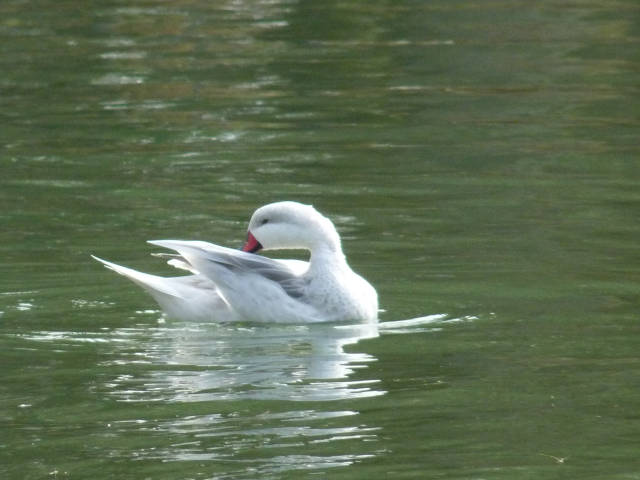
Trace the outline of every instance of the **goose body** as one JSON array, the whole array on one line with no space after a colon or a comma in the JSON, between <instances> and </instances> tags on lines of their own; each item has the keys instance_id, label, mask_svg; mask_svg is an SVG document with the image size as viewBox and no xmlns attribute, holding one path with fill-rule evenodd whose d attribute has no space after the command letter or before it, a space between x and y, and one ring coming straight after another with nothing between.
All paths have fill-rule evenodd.
<instances>
[{"instance_id":1,"label":"goose body","mask_svg":"<svg viewBox=\"0 0 640 480\"><path fill-rule=\"evenodd\" d=\"M175 267L189 271L190 275L174 277L162 277L141 272L95 257L107 267L125 276L145 289L157 302L168 316L184 320L241 321L276 323L361 322L377 321L378 303L376 291L366 280L351 270L342 251L340 238L332 222L309 205L286 201L266 205L255 211L249 223L247 241L242 250L232 249L201 241L157 240L149 243L175 251L168 263ZM276 260L256 254L261 249L305 249L310 251L309 262L297 260Z\"/></svg>"}]
</instances>

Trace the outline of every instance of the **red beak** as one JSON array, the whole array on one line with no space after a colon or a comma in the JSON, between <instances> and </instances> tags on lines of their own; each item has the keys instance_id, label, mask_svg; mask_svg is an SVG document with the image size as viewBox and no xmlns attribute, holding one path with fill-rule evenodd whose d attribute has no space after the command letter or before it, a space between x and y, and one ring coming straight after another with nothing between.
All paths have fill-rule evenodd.
<instances>
[{"instance_id":1,"label":"red beak","mask_svg":"<svg viewBox=\"0 0 640 480\"><path fill-rule=\"evenodd\" d=\"M243 247L242 246L242 251L252 253L254 253L258 251L263 248L259 241L255 238L251 232L249 232L248 231L247 240Z\"/></svg>"}]
</instances>

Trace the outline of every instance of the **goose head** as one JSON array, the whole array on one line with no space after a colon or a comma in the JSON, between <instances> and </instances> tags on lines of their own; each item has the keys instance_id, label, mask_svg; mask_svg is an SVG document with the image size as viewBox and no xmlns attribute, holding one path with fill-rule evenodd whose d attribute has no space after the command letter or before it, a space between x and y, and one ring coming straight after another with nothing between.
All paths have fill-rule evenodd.
<instances>
[{"instance_id":1,"label":"goose head","mask_svg":"<svg viewBox=\"0 0 640 480\"><path fill-rule=\"evenodd\" d=\"M284 201L269 204L257 209L249 222L247 240L242 250L246 252L256 252L262 249L305 249L313 252L318 250L341 251L339 236L332 222L321 214L312 206L290 201Z\"/></svg>"}]
</instances>

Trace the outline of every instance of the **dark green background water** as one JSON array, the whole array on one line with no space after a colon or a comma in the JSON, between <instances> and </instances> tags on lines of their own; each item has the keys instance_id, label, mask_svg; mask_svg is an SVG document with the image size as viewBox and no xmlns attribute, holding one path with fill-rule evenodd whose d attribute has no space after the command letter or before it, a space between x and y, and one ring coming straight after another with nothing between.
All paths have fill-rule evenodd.
<instances>
[{"instance_id":1,"label":"dark green background water","mask_svg":"<svg viewBox=\"0 0 640 480\"><path fill-rule=\"evenodd\" d=\"M91 2L3 0L0 8L0 477L12 479L286 479L291 478L640 479L640 77L640 8L635 0L575 1L190 1ZM201 239L235 247L243 243L249 216L257 206L282 198L312 203L337 222L350 263L377 287L384 311L380 329L189 324L162 320L152 300L133 285L90 260L91 253L146 271L169 273L144 241L157 238ZM384 323L441 314L405 323Z\"/></svg>"}]
</instances>

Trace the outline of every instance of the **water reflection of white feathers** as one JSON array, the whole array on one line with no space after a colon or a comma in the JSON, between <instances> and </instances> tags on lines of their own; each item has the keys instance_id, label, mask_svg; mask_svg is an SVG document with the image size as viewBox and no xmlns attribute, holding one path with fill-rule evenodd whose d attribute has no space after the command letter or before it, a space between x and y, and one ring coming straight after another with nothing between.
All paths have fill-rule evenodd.
<instances>
[{"instance_id":1,"label":"water reflection of white feathers","mask_svg":"<svg viewBox=\"0 0 640 480\"><path fill-rule=\"evenodd\" d=\"M123 330L113 334L131 340L136 337L137 351L121 351L113 366L126 372L108 384L107 392L123 402L158 400L174 403L236 400L325 401L363 398L386 394L374 373L358 372L377 360L364 345L356 346L361 340L377 338L381 333L399 334L439 329L442 322L456 321L441 314L401 321L347 325L265 326L195 324L176 324L143 333L141 329ZM277 472L322 469L347 465L383 454L377 442L380 428L359 417L359 411L333 407L333 402L301 408L290 408L293 403L270 402L267 409L259 403L241 414L222 408L200 414L165 419L142 424L128 420L113 423L112 429L126 434L133 431L165 432L172 446L143 448L136 452L139 458L156 458L165 461L231 461L239 471L250 469L253 478L265 477ZM331 444L338 441L349 451L337 454Z\"/></svg>"},{"instance_id":2,"label":"water reflection of white feathers","mask_svg":"<svg viewBox=\"0 0 640 480\"><path fill-rule=\"evenodd\" d=\"M244 479L243 472L252 475L246 478L265 478L277 472L320 469L342 466L387 453L377 442L380 428L360 415L353 405L332 402L384 395L385 391L370 365L377 360L366 344L355 345L366 339L374 339L382 334L402 334L440 330L446 323L465 321L473 318L453 319L441 314L407 320L349 325L311 325L307 326L170 323L150 327L147 322L131 328L105 329L94 332L39 332L29 336L33 341L55 342L56 348L77 342L98 343L104 356L101 364L108 378L95 387L99 394L124 402L155 402L174 405L176 415L157 415L113 418L107 426L115 438L142 434L134 457L167 461L226 461ZM167 444L158 446L158 432L162 432ZM190 402L201 402L195 409L183 407ZM338 453L332 444L337 441L342 445Z\"/></svg>"},{"instance_id":3,"label":"water reflection of white feathers","mask_svg":"<svg viewBox=\"0 0 640 480\"><path fill-rule=\"evenodd\" d=\"M151 401L156 400L182 402L235 399L253 399L315 401L349 399L375 396L387 393L379 387L379 379L352 379L354 372L377 360L374 356L355 347L345 348L362 340L376 338L382 333L408 333L439 329L438 324L460 320L447 318L443 315L432 315L408 320L374 323L333 325L325 324L298 326L274 325L266 326L194 324L177 324L149 329L122 329L112 332L114 337L134 341L136 349L132 352L127 341L118 358L106 361L110 365L128 366L125 371L107 384L107 392L122 401Z\"/></svg>"},{"instance_id":4,"label":"water reflection of white feathers","mask_svg":"<svg viewBox=\"0 0 640 480\"><path fill-rule=\"evenodd\" d=\"M354 421L351 417L357 416L358 412L346 410L327 411L305 409L279 412L263 411L258 413L238 415L218 414L195 415L158 422L145 427L155 432L162 431L172 438L178 438L182 441L165 448L154 448L138 452L141 458L156 458L165 461L204 461L208 460L229 461L239 470L250 470L253 475L248 478L267 478L256 474L271 474L275 472L301 469L305 470L348 465L362 459L375 457L379 453L374 444L367 443L365 448L350 448L348 452L338 453L334 450L324 451L323 446L338 441L375 442L379 428L365 425L361 421ZM131 427L127 425L113 425L126 433Z\"/></svg>"},{"instance_id":5,"label":"water reflection of white feathers","mask_svg":"<svg viewBox=\"0 0 640 480\"><path fill-rule=\"evenodd\" d=\"M347 351L346 346L379 335L377 324L293 326L183 324L154 329L137 351L121 352L110 367L125 372L108 384L106 394L128 402L157 400L174 404L201 402L194 415L189 407L179 407L179 412L190 411L187 416L180 415L139 423L129 420L113 422L112 431L124 435L149 431L154 437L160 431L170 444L160 448L152 438L149 444L135 451L138 458L172 461L228 462L234 473L227 478L272 478L275 473L299 470L315 470L348 465L380 454L377 438L380 428L357 418L360 414L330 400L353 399L384 394L377 379L353 380L354 372L375 361L375 357L361 351ZM349 446L346 452L336 453L333 441ZM124 336L138 336L140 331L121 331ZM295 401L320 401L322 405L301 403Z\"/></svg>"},{"instance_id":6,"label":"water reflection of white feathers","mask_svg":"<svg viewBox=\"0 0 640 480\"><path fill-rule=\"evenodd\" d=\"M332 400L373 396L385 393L376 388L377 380L349 380L351 373L377 359L366 353L345 351L345 346L379 335L377 323L352 325L272 326L256 326L189 324L147 330L145 336L137 329L124 329L113 333L124 338L137 337L137 351L127 353L126 348L118 358L107 363L119 365L128 365L132 368L108 383L108 391L120 400L131 401L161 400L182 402L250 398L259 399L304 400Z\"/></svg>"}]
</instances>

